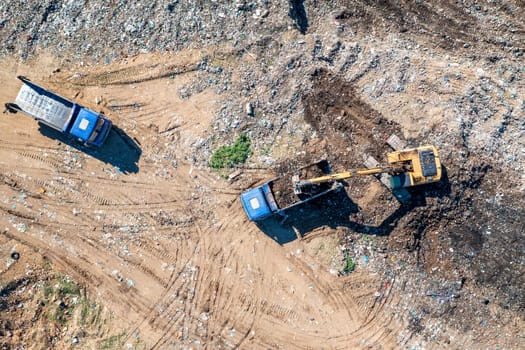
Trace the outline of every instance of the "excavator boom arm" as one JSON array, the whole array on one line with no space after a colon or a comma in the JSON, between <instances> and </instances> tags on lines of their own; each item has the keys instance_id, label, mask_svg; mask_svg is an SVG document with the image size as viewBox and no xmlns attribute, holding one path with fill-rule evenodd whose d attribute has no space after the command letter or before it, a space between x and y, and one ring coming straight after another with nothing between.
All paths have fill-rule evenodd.
<instances>
[{"instance_id":1,"label":"excavator boom arm","mask_svg":"<svg viewBox=\"0 0 525 350\"><path fill-rule=\"evenodd\" d=\"M431 145L408 149L392 152L387 154L387 158L388 166L369 168L361 168L339 173L327 175L310 179L300 180L298 175L294 175L292 179L294 186L294 193L299 194L307 192L308 190L315 189L315 185L333 181L342 180L356 176L378 174L387 172L391 175L390 182L392 188L407 187L435 182L440 180L441 176L441 165L438 153L435 147Z\"/></svg>"},{"instance_id":2,"label":"excavator boom arm","mask_svg":"<svg viewBox=\"0 0 525 350\"><path fill-rule=\"evenodd\" d=\"M304 187L306 186L318 184L326 182L338 180L342 180L356 176L365 175L370 175L389 172L395 169L392 167L378 167L374 168L363 168L351 170L345 172L333 174L328 175L310 179L297 181L295 183L296 188Z\"/></svg>"}]
</instances>

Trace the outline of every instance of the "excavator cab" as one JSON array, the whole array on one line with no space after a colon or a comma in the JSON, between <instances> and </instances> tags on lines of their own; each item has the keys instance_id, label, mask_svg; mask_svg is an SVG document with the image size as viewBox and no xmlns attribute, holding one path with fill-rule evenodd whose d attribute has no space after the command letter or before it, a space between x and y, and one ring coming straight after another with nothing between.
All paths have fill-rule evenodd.
<instances>
[{"instance_id":1,"label":"excavator cab","mask_svg":"<svg viewBox=\"0 0 525 350\"><path fill-rule=\"evenodd\" d=\"M410 170L393 175L390 178L390 185L392 189L404 188L436 182L440 180L442 175L441 164L437 149L433 146L429 145L415 148L392 152L387 155L387 160L389 164L398 167L403 165Z\"/></svg>"}]
</instances>

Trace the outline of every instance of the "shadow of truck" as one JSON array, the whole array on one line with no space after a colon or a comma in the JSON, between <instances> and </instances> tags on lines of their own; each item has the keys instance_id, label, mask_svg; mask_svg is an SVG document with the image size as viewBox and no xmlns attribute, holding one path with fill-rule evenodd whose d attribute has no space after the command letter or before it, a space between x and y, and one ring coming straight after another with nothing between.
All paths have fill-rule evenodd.
<instances>
[{"instance_id":1,"label":"shadow of truck","mask_svg":"<svg viewBox=\"0 0 525 350\"><path fill-rule=\"evenodd\" d=\"M328 227L335 228L339 226L351 225L350 217L359 211L358 206L353 202L342 186L340 189L292 208L286 211L286 220L283 221L284 217L280 215L274 215L262 221L256 222L256 224L260 230L280 244L288 243L296 239L301 238L317 228L324 227Z\"/></svg>"},{"instance_id":2,"label":"shadow of truck","mask_svg":"<svg viewBox=\"0 0 525 350\"><path fill-rule=\"evenodd\" d=\"M139 172L138 162L142 153L139 143L128 135L121 129L113 125L109 135L103 146L98 148L87 147L64 134L44 124L39 123L39 130L42 135L54 139L83 152L105 163L112 165L124 174Z\"/></svg>"}]
</instances>

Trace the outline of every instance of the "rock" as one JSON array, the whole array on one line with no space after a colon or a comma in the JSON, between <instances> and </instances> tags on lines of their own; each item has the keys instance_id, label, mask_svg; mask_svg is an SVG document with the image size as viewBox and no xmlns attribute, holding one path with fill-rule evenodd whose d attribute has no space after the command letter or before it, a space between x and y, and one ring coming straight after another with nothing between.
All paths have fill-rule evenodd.
<instances>
[{"instance_id":1,"label":"rock","mask_svg":"<svg viewBox=\"0 0 525 350\"><path fill-rule=\"evenodd\" d=\"M243 172L243 171L239 169L240 170L237 170L229 174L228 179L230 181L234 180L235 179L240 176Z\"/></svg>"},{"instance_id":2,"label":"rock","mask_svg":"<svg viewBox=\"0 0 525 350\"><path fill-rule=\"evenodd\" d=\"M119 270L114 270L113 269L112 274L119 282L122 282L123 281L123 277Z\"/></svg>"},{"instance_id":3,"label":"rock","mask_svg":"<svg viewBox=\"0 0 525 350\"><path fill-rule=\"evenodd\" d=\"M248 116L253 117L254 113L253 105L249 102L248 102L245 107L246 113Z\"/></svg>"}]
</instances>

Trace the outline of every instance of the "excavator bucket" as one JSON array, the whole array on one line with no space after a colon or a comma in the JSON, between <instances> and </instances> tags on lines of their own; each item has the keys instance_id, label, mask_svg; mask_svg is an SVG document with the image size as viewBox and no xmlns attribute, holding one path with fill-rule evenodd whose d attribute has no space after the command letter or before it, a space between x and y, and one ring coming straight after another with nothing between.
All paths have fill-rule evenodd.
<instances>
[{"instance_id":1,"label":"excavator bucket","mask_svg":"<svg viewBox=\"0 0 525 350\"><path fill-rule=\"evenodd\" d=\"M294 194L298 195L303 193L303 186L299 186L300 179L299 175L293 175L292 178L292 182L294 189Z\"/></svg>"},{"instance_id":2,"label":"excavator bucket","mask_svg":"<svg viewBox=\"0 0 525 350\"><path fill-rule=\"evenodd\" d=\"M332 187L337 186L335 180L328 180L321 183L312 183L307 180L300 180L300 175L293 175L292 179L294 194L300 198L306 196L310 196L315 195L328 189Z\"/></svg>"},{"instance_id":3,"label":"excavator bucket","mask_svg":"<svg viewBox=\"0 0 525 350\"><path fill-rule=\"evenodd\" d=\"M291 177L294 194L300 198L304 198L316 195L327 190L338 186L332 177L334 175L328 162L324 159L319 161L297 169ZM321 181L316 182L312 182L313 179L321 179Z\"/></svg>"}]
</instances>

